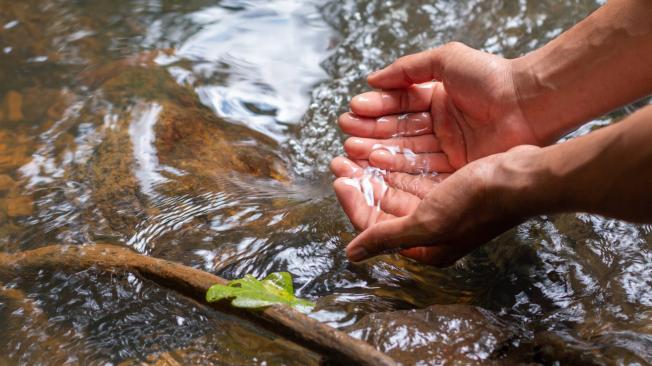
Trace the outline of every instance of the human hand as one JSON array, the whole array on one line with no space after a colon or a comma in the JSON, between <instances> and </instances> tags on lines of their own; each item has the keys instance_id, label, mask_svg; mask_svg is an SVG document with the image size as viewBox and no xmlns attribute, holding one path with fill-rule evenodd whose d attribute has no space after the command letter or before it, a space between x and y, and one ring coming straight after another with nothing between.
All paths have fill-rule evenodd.
<instances>
[{"instance_id":1,"label":"human hand","mask_svg":"<svg viewBox=\"0 0 652 366\"><path fill-rule=\"evenodd\" d=\"M369 85L383 91L372 91L354 97L350 104L351 112L341 115L338 122L344 132L353 136L345 142L345 151L350 158L357 160L368 160L371 165L383 169L410 173L427 172L451 172L472 161L488 155L505 151L514 146L525 144L539 145L547 142L536 137L531 122L527 120L521 109L511 60L472 49L459 43L451 43L435 49L403 57L384 69L370 75L368 79Z\"/></svg>"},{"instance_id":2,"label":"human hand","mask_svg":"<svg viewBox=\"0 0 652 366\"><path fill-rule=\"evenodd\" d=\"M413 175L399 172L387 173L382 179L369 179L366 190L359 181L364 178L364 167L344 157L335 158L330 165L337 178L334 185L337 196L344 210L356 228L364 231L347 246L346 252L350 260L359 261L381 254L394 251L423 263L439 266L447 266L477 247L525 219L537 198L544 193L533 189L541 180L536 175L539 148L531 146L520 146L505 153L493 155L473 162L450 175ZM372 191L373 201L370 206L368 197Z\"/></svg>"}]
</instances>

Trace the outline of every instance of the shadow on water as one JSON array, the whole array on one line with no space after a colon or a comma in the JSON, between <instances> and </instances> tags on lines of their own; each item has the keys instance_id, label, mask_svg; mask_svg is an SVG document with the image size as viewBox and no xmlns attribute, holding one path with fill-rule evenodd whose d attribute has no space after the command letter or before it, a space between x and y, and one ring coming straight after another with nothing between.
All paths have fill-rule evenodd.
<instances>
[{"instance_id":1,"label":"shadow on water","mask_svg":"<svg viewBox=\"0 0 652 366\"><path fill-rule=\"evenodd\" d=\"M604 364L652 361L652 228L588 215L563 215L533 219L468 256L454 267L441 270L419 265L391 255L354 266L345 260L342 248L355 234L331 193L327 161L341 152L342 137L334 123L351 96L366 89L364 75L401 55L455 40L512 58L542 45L599 6L595 1L289 1L120 1L114 2L0 1L0 172L0 247L7 253L56 243L73 244L104 242L125 246L145 254L185 263L230 278L287 270L294 275L299 294L319 302L314 317L369 341L405 363L516 363L520 362ZM313 364L316 356L247 322L211 311L128 273L107 274L91 270L78 273L36 273L33 277L7 279L0 292L1 362L38 364L158 362L167 356L183 364ZM633 110L629 108L586 125L578 134L604 125Z\"/></svg>"}]
</instances>

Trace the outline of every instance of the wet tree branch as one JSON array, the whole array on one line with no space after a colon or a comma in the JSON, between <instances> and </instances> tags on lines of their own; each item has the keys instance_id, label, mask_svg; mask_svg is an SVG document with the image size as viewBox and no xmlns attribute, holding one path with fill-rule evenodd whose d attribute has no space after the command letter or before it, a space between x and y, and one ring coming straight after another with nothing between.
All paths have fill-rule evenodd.
<instances>
[{"instance_id":1,"label":"wet tree branch","mask_svg":"<svg viewBox=\"0 0 652 366\"><path fill-rule=\"evenodd\" d=\"M55 245L13 254L0 253L0 277L13 276L24 271L43 269L80 270L91 268L102 270L120 270L136 272L162 285L183 293L205 304L204 294L212 284L227 284L226 280L213 274L177 263L138 254L128 249L112 245L94 244L93 245L71 246ZM376 365L396 365L396 362L367 343L319 322L287 306L281 305L271 306L261 311L255 312L233 309L222 304L211 305L223 311L235 312L239 315L252 316L265 322L273 330L302 341L305 346L324 355L329 359L343 364Z\"/></svg>"}]
</instances>

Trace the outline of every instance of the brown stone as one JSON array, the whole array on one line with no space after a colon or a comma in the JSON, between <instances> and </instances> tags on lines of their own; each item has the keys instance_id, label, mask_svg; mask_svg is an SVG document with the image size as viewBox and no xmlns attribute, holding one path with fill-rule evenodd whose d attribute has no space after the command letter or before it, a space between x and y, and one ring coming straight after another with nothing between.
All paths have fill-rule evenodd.
<instances>
[{"instance_id":1,"label":"brown stone","mask_svg":"<svg viewBox=\"0 0 652 366\"><path fill-rule=\"evenodd\" d=\"M407 365L420 363L429 364L476 365L495 365L514 364L520 356L519 351L510 353L512 341L518 338L519 329L514 325L506 322L488 310L469 305L456 304L452 305L434 305L424 309L375 313L367 315L349 328L348 332L376 346L376 348L398 361Z\"/></svg>"},{"instance_id":2,"label":"brown stone","mask_svg":"<svg viewBox=\"0 0 652 366\"><path fill-rule=\"evenodd\" d=\"M8 175L4 174L0 174L0 192L8 191L12 189L15 185L15 181Z\"/></svg>"},{"instance_id":3,"label":"brown stone","mask_svg":"<svg viewBox=\"0 0 652 366\"><path fill-rule=\"evenodd\" d=\"M6 96L6 99L8 111L8 119L11 121L20 121L24 119L24 116L22 112L22 107L23 99L21 94L15 91L9 91Z\"/></svg>"},{"instance_id":4,"label":"brown stone","mask_svg":"<svg viewBox=\"0 0 652 366\"><path fill-rule=\"evenodd\" d=\"M6 208L8 216L11 217L30 216L33 212L33 202L30 197L22 196L21 197L9 198L6 199Z\"/></svg>"}]
</instances>

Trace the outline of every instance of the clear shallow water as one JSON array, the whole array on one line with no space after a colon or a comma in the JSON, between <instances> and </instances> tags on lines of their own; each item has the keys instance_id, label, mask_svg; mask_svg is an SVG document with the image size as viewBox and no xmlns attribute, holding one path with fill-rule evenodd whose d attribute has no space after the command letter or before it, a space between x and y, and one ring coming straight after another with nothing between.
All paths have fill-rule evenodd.
<instances>
[{"instance_id":1,"label":"clear shallow water","mask_svg":"<svg viewBox=\"0 0 652 366\"><path fill-rule=\"evenodd\" d=\"M230 278L290 270L301 295L319 301L314 317L368 340L407 364L535 362L580 364L651 363L652 340L652 228L587 215L566 215L538 218L516 228L448 270L438 270L389 256L360 265L348 264L341 250L354 233L331 194L328 160L341 152L342 137L334 123L351 96L366 89L364 75L402 55L455 39L511 58L541 45L600 5L592 1L278 1L203 2L128 1L80 4L58 1L0 2L0 248L8 253L56 243L69 244L104 242L130 247L141 253L185 263ZM314 355L296 356L296 347L246 322L190 304L185 298L127 274L53 273L5 280L6 291L0 293L1 353L8 363L63 363L62 357L73 357L70 363L126 363L169 356L182 363L251 364L314 363ZM593 124L599 125L632 111L631 107ZM43 314L30 317L25 297Z\"/></svg>"}]
</instances>

